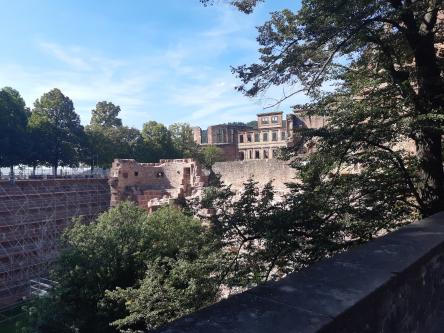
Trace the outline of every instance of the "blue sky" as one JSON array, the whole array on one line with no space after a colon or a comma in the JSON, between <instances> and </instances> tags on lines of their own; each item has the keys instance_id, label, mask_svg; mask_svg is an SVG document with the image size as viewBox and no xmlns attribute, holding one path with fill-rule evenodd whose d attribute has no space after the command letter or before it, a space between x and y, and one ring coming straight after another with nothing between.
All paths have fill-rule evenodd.
<instances>
[{"instance_id":1,"label":"blue sky","mask_svg":"<svg viewBox=\"0 0 444 333\"><path fill-rule=\"evenodd\" d=\"M124 125L140 128L145 121L154 120L168 125L179 121L202 127L221 122L255 120L255 114L282 94L282 88L272 89L260 97L254 99L246 98L233 89L239 83L230 70L230 66L253 62L257 59L256 26L260 25L268 18L271 11L287 8L295 10L299 7L299 0L268 0L251 15L242 14L220 0L213 7L203 7L198 0L109 0L105 1L91 0L0 0L0 37L2 48L0 55L0 86L11 86L20 91L29 106L44 93L57 86L72 99L84 125L89 122L90 112L98 100L108 100L121 106ZM305 96L297 96L281 104L280 111L290 112L289 106L305 100Z\"/></svg>"}]
</instances>

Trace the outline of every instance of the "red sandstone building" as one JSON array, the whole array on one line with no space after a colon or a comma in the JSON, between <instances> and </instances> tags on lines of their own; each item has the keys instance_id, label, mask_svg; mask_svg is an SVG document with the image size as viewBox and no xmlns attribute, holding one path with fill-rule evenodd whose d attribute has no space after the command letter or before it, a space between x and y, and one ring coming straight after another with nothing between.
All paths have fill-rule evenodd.
<instances>
[{"instance_id":1,"label":"red sandstone building","mask_svg":"<svg viewBox=\"0 0 444 333\"><path fill-rule=\"evenodd\" d=\"M279 149L293 146L297 139L295 133L298 128L307 127L320 127L324 125L323 120L315 119L303 119L293 114L288 114L284 119L283 112L269 112L257 114L257 127L224 124L211 126L206 130L196 127L194 129L194 139L197 144L202 145L215 145L223 150L227 160L240 160L271 159L276 157Z\"/></svg>"}]
</instances>

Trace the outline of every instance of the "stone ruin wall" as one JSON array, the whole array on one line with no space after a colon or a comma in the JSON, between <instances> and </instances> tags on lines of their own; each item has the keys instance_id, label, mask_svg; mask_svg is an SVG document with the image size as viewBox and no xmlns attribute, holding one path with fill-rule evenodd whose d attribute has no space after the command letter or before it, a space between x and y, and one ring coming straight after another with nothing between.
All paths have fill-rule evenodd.
<instances>
[{"instance_id":1,"label":"stone ruin wall","mask_svg":"<svg viewBox=\"0 0 444 333\"><path fill-rule=\"evenodd\" d=\"M287 162L274 159L270 159L266 160L253 160L243 161L221 162L217 162L213 167L214 172L221 175L221 179L226 185L231 185L234 190L240 190L243 188L243 184L250 178L257 182L259 187L261 188L271 180L274 180L272 184L277 193L285 194L288 190L285 184L288 183L296 182L296 170L290 167Z\"/></svg>"},{"instance_id":2,"label":"stone ruin wall","mask_svg":"<svg viewBox=\"0 0 444 333\"><path fill-rule=\"evenodd\" d=\"M111 207L123 201L128 200L135 202L141 207L145 208L148 212L152 212L163 205L175 203L177 199L198 195L203 187L207 185L207 171L202 169L197 162L191 159L162 160L158 163L139 163L131 159L117 159L113 163L110 173L109 183L111 190ZM296 170L292 168L284 161L270 159L266 160L232 161L215 163L213 171L221 175L221 180L227 185L231 185L233 190L238 191L243 190L243 184L250 178L257 182L260 189L271 180L274 188L278 195L289 192L286 183L296 182Z\"/></svg>"},{"instance_id":3,"label":"stone ruin wall","mask_svg":"<svg viewBox=\"0 0 444 333\"><path fill-rule=\"evenodd\" d=\"M109 183L111 190L111 205L114 206L123 201L130 200L138 203L139 206L144 208L151 212L165 204L174 202L178 199L194 195L206 184L206 176L201 168L194 160L190 159L162 160L158 163L138 163L134 160L130 159L115 159L110 172Z\"/></svg>"}]
</instances>

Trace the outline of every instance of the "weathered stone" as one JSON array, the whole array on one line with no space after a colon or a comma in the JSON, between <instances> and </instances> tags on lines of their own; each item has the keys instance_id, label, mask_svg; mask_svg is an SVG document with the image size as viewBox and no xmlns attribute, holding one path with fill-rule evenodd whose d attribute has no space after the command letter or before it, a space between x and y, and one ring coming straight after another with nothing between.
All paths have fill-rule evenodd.
<instances>
[{"instance_id":1,"label":"weathered stone","mask_svg":"<svg viewBox=\"0 0 444 333\"><path fill-rule=\"evenodd\" d=\"M429 332L434 323L442 316L444 293L444 213L440 213L344 253L322 261L300 272L291 274L277 282L270 282L229 298L202 310L178 320L156 331L165 333L230 332L302 332L306 333L319 332L382 332L386 333L411 332ZM433 332L439 332L439 327L433 327Z\"/></svg>"},{"instance_id":2,"label":"weathered stone","mask_svg":"<svg viewBox=\"0 0 444 333\"><path fill-rule=\"evenodd\" d=\"M115 159L110 172L109 183L111 190L111 205L114 206L125 200L130 200L136 202L142 207L151 212L166 204L173 204L176 199L187 197L196 193L207 181L206 176L198 164L193 159L160 160L160 163L138 163L134 160L130 159Z\"/></svg>"},{"instance_id":3,"label":"weathered stone","mask_svg":"<svg viewBox=\"0 0 444 333\"><path fill-rule=\"evenodd\" d=\"M297 182L296 175L297 177L296 170L288 165L288 162L274 159L268 160L253 160L243 161L217 162L213 167L214 172L221 175L221 180L228 185L232 185L233 190L240 190L243 188L243 184L250 178L259 183L258 184L260 188L270 181L273 181L272 185L277 192L287 192L288 190L286 183L292 183Z\"/></svg>"}]
</instances>

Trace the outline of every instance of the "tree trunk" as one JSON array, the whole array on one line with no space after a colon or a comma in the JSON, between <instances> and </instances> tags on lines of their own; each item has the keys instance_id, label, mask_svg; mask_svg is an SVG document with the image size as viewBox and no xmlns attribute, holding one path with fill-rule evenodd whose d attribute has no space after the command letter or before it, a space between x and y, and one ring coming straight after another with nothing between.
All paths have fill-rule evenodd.
<instances>
[{"instance_id":1,"label":"tree trunk","mask_svg":"<svg viewBox=\"0 0 444 333\"><path fill-rule=\"evenodd\" d=\"M424 204L421 213L425 217L444 210L444 172L443 168L441 135L438 133L428 133L424 129L421 134L419 134L416 140L417 155L420 165L420 176L418 189Z\"/></svg>"},{"instance_id":2,"label":"tree trunk","mask_svg":"<svg viewBox=\"0 0 444 333\"><path fill-rule=\"evenodd\" d=\"M424 203L424 206L421 212L424 217L444 210L444 177L442 151L442 125L440 121L436 121L436 115L440 113L444 105L443 90L444 92L444 82L441 76L441 70L436 56L435 41L433 30L432 20L430 16L431 12L425 16L418 26L410 25L406 22L409 29L408 38L411 47L414 52L417 86L417 97L416 104L419 129L415 136L418 160L421 168L419 178L419 191Z\"/></svg>"},{"instance_id":3,"label":"tree trunk","mask_svg":"<svg viewBox=\"0 0 444 333\"><path fill-rule=\"evenodd\" d=\"M12 164L10 167L10 181L14 182L15 178L14 170L14 166Z\"/></svg>"}]
</instances>

